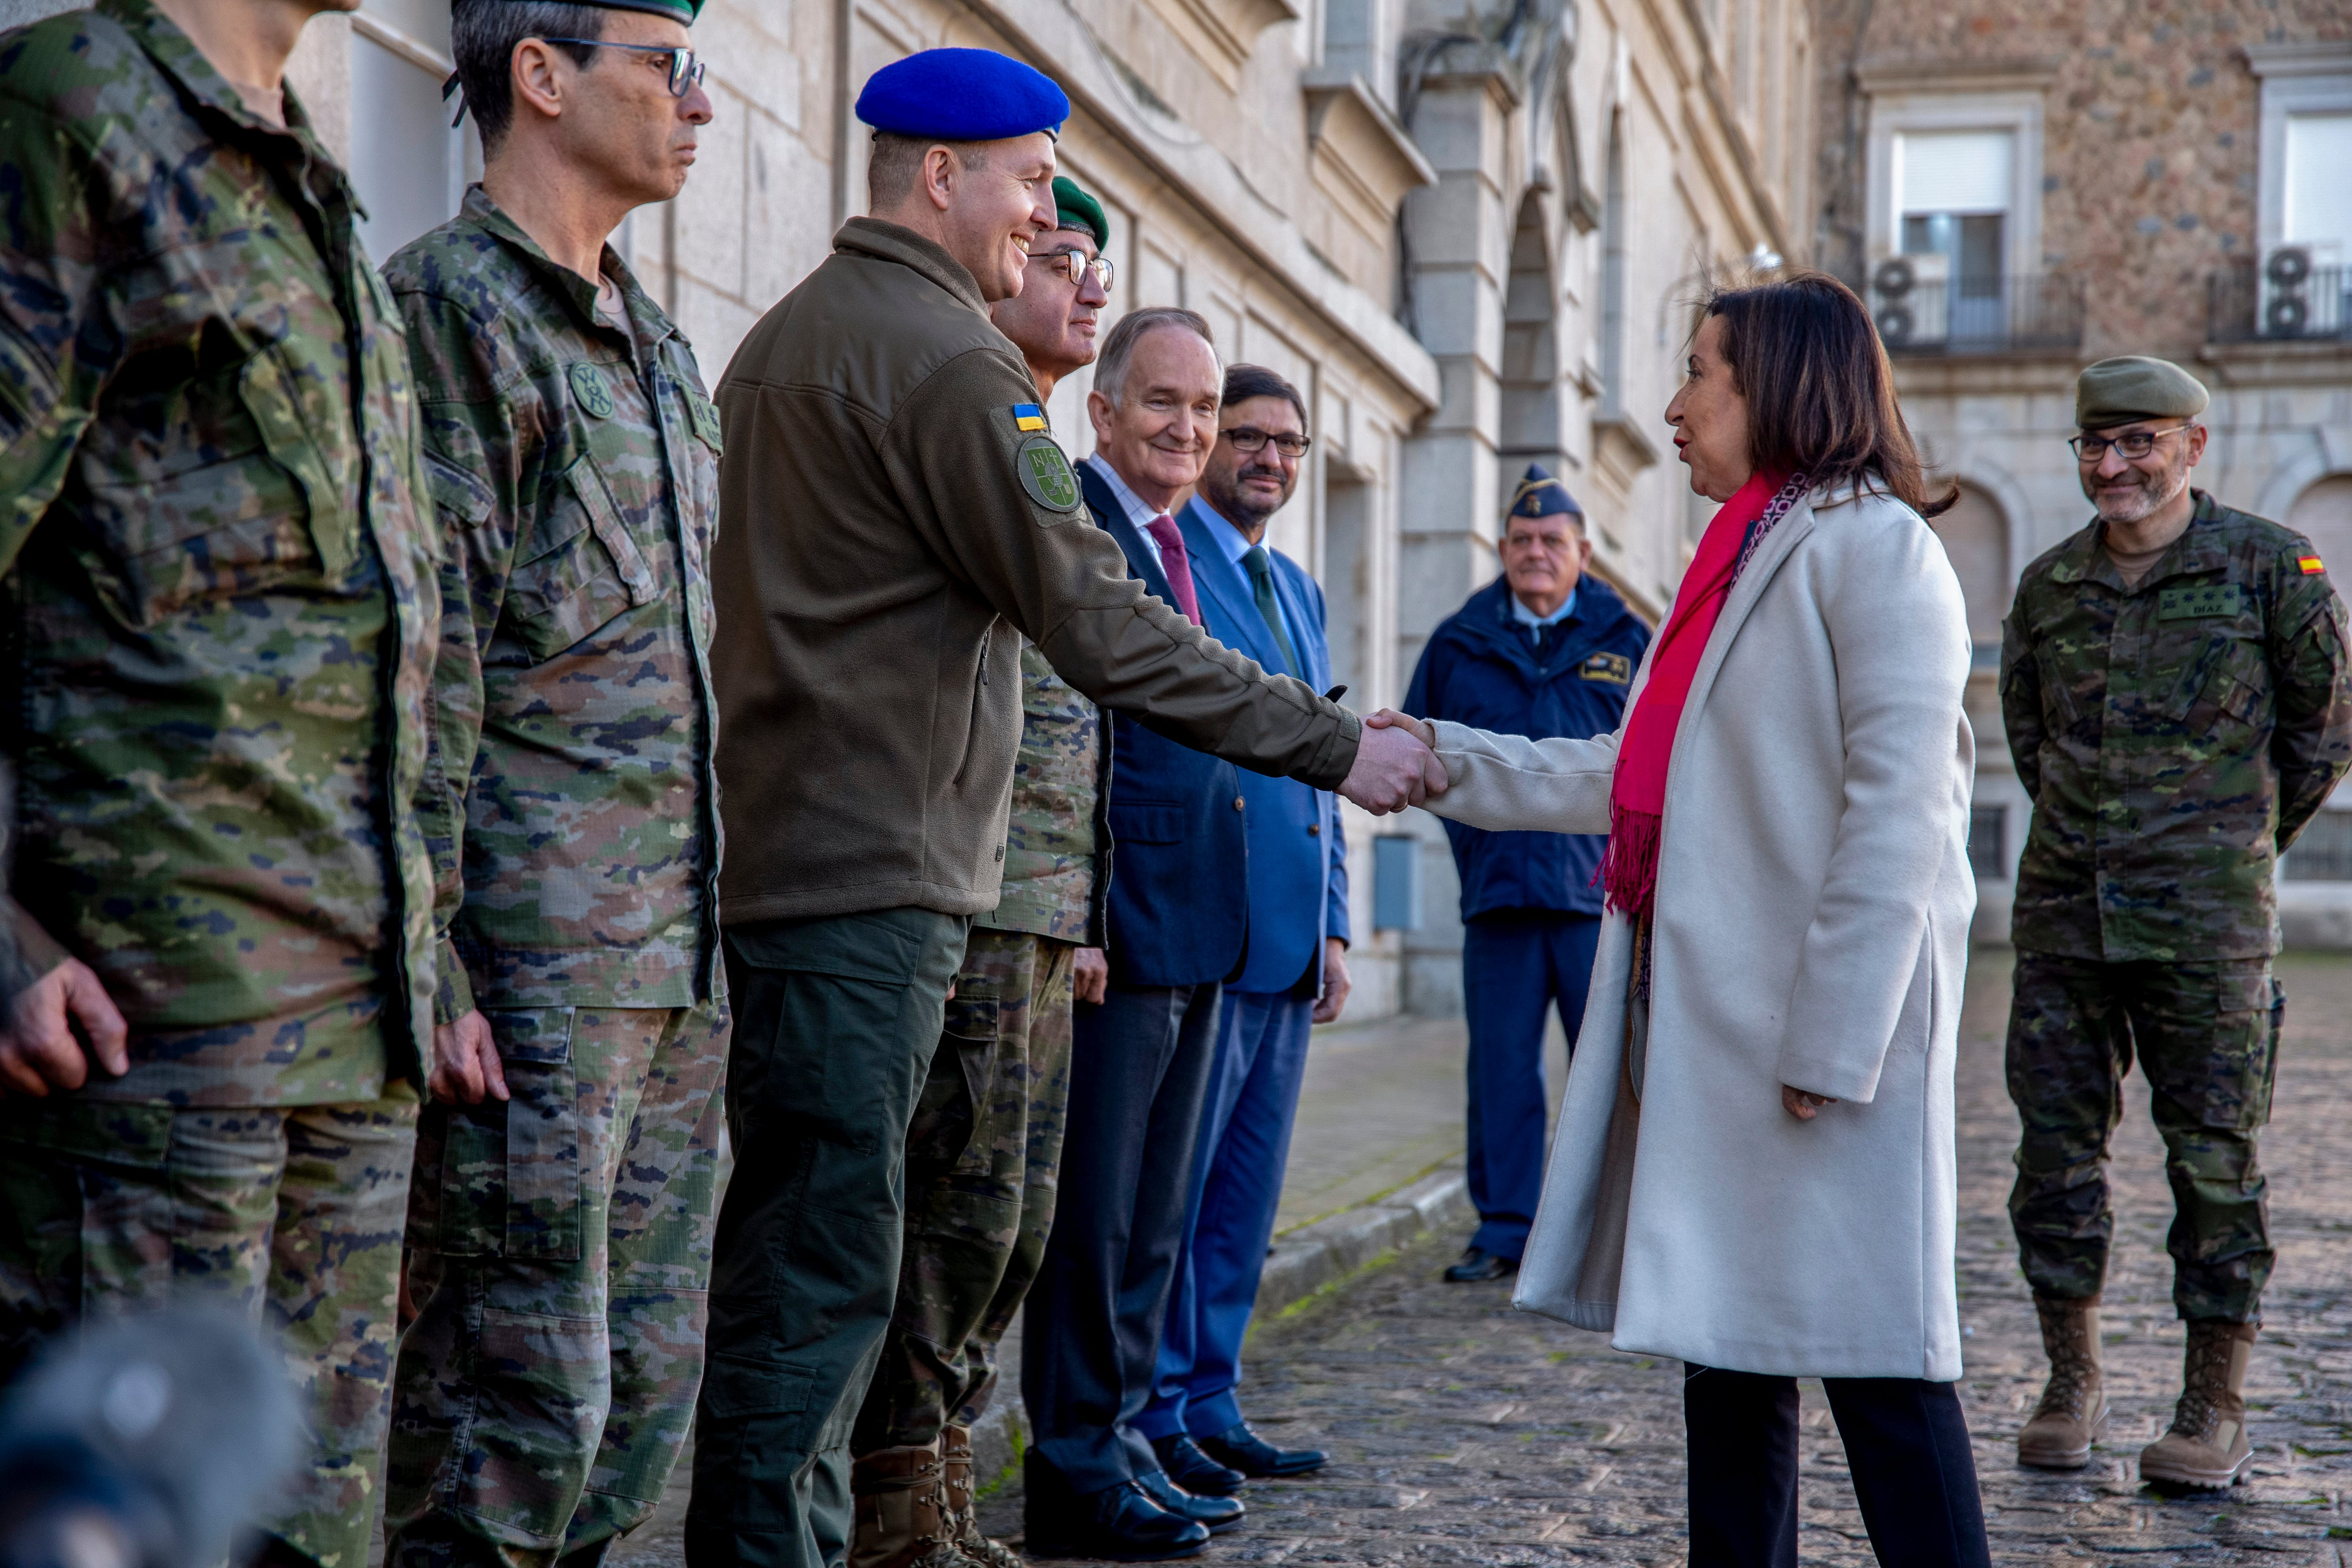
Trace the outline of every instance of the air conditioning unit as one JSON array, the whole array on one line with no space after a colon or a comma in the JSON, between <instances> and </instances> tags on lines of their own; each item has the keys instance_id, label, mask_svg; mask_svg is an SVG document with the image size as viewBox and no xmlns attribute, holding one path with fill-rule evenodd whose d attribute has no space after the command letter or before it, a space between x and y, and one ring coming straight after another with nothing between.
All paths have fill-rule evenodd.
<instances>
[{"instance_id":1,"label":"air conditioning unit","mask_svg":"<svg viewBox=\"0 0 2352 1568\"><path fill-rule=\"evenodd\" d=\"M1949 337L1950 258L1939 253L1886 257L1873 267L1869 279L1871 312L1883 340L1889 348L1941 344Z\"/></svg>"},{"instance_id":2,"label":"air conditioning unit","mask_svg":"<svg viewBox=\"0 0 2352 1568\"><path fill-rule=\"evenodd\" d=\"M2295 338L2309 335L2333 335L2338 324L2339 302L2334 296L2343 292L2343 246L2338 242L2285 244L2274 247L2263 258L2257 303L2258 335L2266 338Z\"/></svg>"}]
</instances>

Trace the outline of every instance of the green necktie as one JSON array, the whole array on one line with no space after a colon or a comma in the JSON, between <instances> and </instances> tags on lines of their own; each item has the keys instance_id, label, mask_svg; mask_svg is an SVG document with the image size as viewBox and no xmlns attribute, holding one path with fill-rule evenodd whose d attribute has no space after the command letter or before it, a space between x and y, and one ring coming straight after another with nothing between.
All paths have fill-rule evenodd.
<instances>
[{"instance_id":1,"label":"green necktie","mask_svg":"<svg viewBox=\"0 0 2352 1568\"><path fill-rule=\"evenodd\" d=\"M1274 588L1270 559L1262 545L1253 545L1244 553L1243 562L1252 582L1255 604L1262 619L1274 638L1286 665L1284 672L1303 679L1305 672L1297 652L1284 628L1284 622Z\"/></svg>"}]
</instances>

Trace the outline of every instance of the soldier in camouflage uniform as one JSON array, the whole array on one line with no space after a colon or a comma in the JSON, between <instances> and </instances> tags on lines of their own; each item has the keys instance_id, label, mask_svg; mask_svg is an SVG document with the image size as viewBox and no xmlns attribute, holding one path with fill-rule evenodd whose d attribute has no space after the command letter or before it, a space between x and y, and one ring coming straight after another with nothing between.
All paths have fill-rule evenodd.
<instances>
[{"instance_id":1,"label":"soldier in camouflage uniform","mask_svg":"<svg viewBox=\"0 0 2352 1568\"><path fill-rule=\"evenodd\" d=\"M8 749L16 767L15 898L72 960L49 967L12 1016L0 1118L0 1374L83 1315L140 1310L191 1297L219 1297L271 1328L305 1402L311 1445L303 1472L259 1524L270 1562L364 1568L388 1405L400 1238L432 993L431 871L411 808L425 773L426 693L439 608L430 533L422 524L406 360L390 300L359 248L352 190L278 79L292 38L264 33L259 9L174 5L184 27L143 0L108 0L0 37L0 565L9 573ZM92 1034L103 1072L61 1058L68 1005ZM230 58L260 78L235 86L213 62Z\"/></svg>"},{"instance_id":2,"label":"soldier in camouflage uniform","mask_svg":"<svg viewBox=\"0 0 2352 1568\"><path fill-rule=\"evenodd\" d=\"M602 238L633 205L676 195L709 103L686 43L696 0L604 0L597 7L457 0L452 38L462 84L487 145L485 184L467 192L459 216L399 252L385 268L410 333L429 482L446 550L444 653L435 683L443 807L433 820L443 954L434 1063L409 1214L407 1280L415 1313L398 1360L386 1521L388 1562L404 1565L592 1563L656 1509L689 1428L702 1370L728 1023L715 921L719 840L713 781L708 552L715 524L719 426L688 343Z\"/></svg>"},{"instance_id":3,"label":"soldier in camouflage uniform","mask_svg":"<svg viewBox=\"0 0 2352 1568\"><path fill-rule=\"evenodd\" d=\"M2187 482L2204 444L2205 388L2168 363L2127 357L2093 365L2078 385L2080 475L2100 518L2025 569L2005 628L2000 691L2012 760L2035 808L2017 881L2012 930L2017 956L2006 1073L2023 1126L2010 1209L2053 1369L2042 1400L2020 1436L2020 1462L2057 1469L2082 1467L2107 1412L2099 1370L2097 1306L2111 1243L2106 1145L2121 1111L2120 1081L2136 1054L2148 1081L2178 1210L2170 1236L2177 1310L2189 1329L2186 1385L2169 1431L2141 1453L2143 1479L2199 1486L2227 1486L2249 1463L2242 1383L2273 1258L2256 1141L2269 1110L2283 994L2271 967L2278 943L2273 868L2352 763L2352 678L2344 608L2310 542L2274 523L2225 508Z\"/></svg>"},{"instance_id":4,"label":"soldier in camouflage uniform","mask_svg":"<svg viewBox=\"0 0 2352 1568\"><path fill-rule=\"evenodd\" d=\"M998 1383L997 1351L1039 1269L1052 1222L1067 1096L1074 993L1098 1003L1107 979L1102 896L1108 884L1108 737L1094 704L1062 680L1034 645L1022 650L1024 722L1015 768L1001 904L976 918L947 1009L943 1033L908 1133L904 1237L898 1297L878 1365L851 1435L856 1505L851 1568L1017 1567L1019 1557L980 1533L972 1507L971 1427L989 1407ZM1044 405L1059 379L1093 361L1096 313L1108 299L1108 265L1096 261L1108 227L1100 205L1065 176L1053 182L1062 226L1034 247L1021 295L993 306L991 318L1022 352Z\"/></svg>"}]
</instances>

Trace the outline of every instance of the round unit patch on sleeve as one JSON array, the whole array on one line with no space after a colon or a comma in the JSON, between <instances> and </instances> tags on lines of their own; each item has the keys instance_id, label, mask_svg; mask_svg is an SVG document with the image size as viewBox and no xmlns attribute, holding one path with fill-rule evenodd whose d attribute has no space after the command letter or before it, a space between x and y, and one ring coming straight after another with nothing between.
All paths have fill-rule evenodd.
<instances>
[{"instance_id":1,"label":"round unit patch on sleeve","mask_svg":"<svg viewBox=\"0 0 2352 1568\"><path fill-rule=\"evenodd\" d=\"M599 368L586 363L575 363L569 369L568 377L575 399L583 412L594 418L608 418L615 408L611 390Z\"/></svg>"},{"instance_id":2,"label":"round unit patch on sleeve","mask_svg":"<svg viewBox=\"0 0 2352 1568\"><path fill-rule=\"evenodd\" d=\"M1040 505L1060 512L1076 509L1081 497L1078 483L1060 447L1049 436L1034 435L1023 441L1014 454L1015 472L1025 491Z\"/></svg>"}]
</instances>

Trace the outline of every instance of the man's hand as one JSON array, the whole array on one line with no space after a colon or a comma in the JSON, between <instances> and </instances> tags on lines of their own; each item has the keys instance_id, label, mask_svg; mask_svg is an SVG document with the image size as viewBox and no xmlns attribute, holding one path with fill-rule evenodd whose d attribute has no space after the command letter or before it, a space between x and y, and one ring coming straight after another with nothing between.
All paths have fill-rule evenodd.
<instances>
[{"instance_id":1,"label":"man's hand","mask_svg":"<svg viewBox=\"0 0 2352 1568\"><path fill-rule=\"evenodd\" d=\"M69 1090L84 1086L90 1055L110 1076L120 1077L128 1071L127 1025L93 971L76 958L66 957L16 996L7 1030L0 1035L0 1093L45 1098L52 1089ZM70 1026L78 1021L90 1044L87 1052Z\"/></svg>"},{"instance_id":2,"label":"man's hand","mask_svg":"<svg viewBox=\"0 0 2352 1568\"><path fill-rule=\"evenodd\" d=\"M1780 1089L1780 1097L1783 1109L1791 1116L1801 1121L1809 1121L1815 1119L1821 1108L1837 1102L1833 1098L1798 1089L1783 1085Z\"/></svg>"},{"instance_id":3,"label":"man's hand","mask_svg":"<svg viewBox=\"0 0 2352 1568\"><path fill-rule=\"evenodd\" d=\"M435 1100L446 1104L461 1100L471 1106L482 1103L486 1092L501 1102L510 1098L490 1026L481 1012L474 1008L452 1024L436 1026L433 1032L433 1058L426 1085Z\"/></svg>"},{"instance_id":4,"label":"man's hand","mask_svg":"<svg viewBox=\"0 0 2352 1568\"><path fill-rule=\"evenodd\" d=\"M1322 992L1312 1012L1311 1023L1328 1024L1339 1019L1351 988L1351 980L1346 962L1346 943L1337 937L1326 937L1322 974Z\"/></svg>"},{"instance_id":5,"label":"man's hand","mask_svg":"<svg viewBox=\"0 0 2352 1568\"><path fill-rule=\"evenodd\" d=\"M1375 728L1399 728L1407 731L1433 751L1436 742L1434 728L1428 721L1415 718L1391 708L1384 708L1363 721L1367 725Z\"/></svg>"},{"instance_id":6,"label":"man's hand","mask_svg":"<svg viewBox=\"0 0 2352 1568\"><path fill-rule=\"evenodd\" d=\"M1357 757L1338 792L1374 816L1389 815L1444 792L1448 783L1444 765L1412 727L1415 721L1384 712L1364 721Z\"/></svg>"},{"instance_id":7,"label":"man's hand","mask_svg":"<svg viewBox=\"0 0 2352 1568\"><path fill-rule=\"evenodd\" d=\"M1099 1005L1106 1001L1108 974L1108 953L1101 948L1081 947L1075 953L1073 977L1074 1000Z\"/></svg>"}]
</instances>

